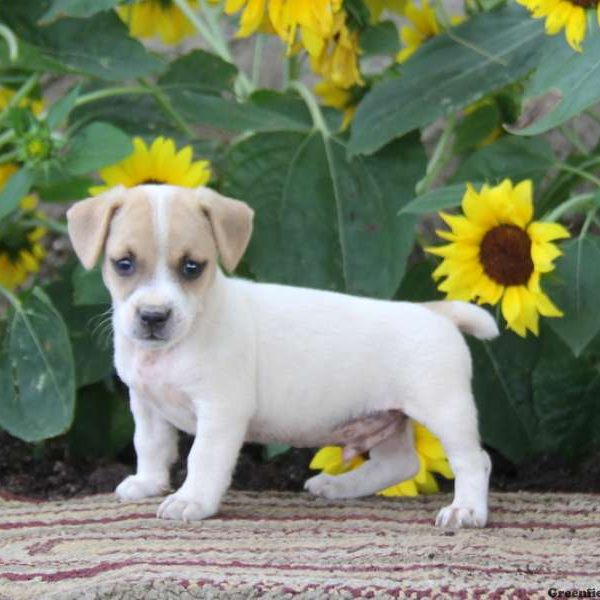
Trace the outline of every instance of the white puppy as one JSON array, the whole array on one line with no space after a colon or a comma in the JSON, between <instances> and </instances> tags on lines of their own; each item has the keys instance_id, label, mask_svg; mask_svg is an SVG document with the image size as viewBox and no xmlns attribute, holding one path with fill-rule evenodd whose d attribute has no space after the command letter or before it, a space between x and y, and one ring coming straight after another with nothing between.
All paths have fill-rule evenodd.
<instances>
[{"instance_id":1,"label":"white puppy","mask_svg":"<svg viewBox=\"0 0 600 600\"><path fill-rule=\"evenodd\" d=\"M499 333L491 315L479 308L459 301L419 304L374 300L315 290L251 282L224 276L218 265L218 258L229 272L236 267L251 237L253 211L244 203L223 197L208 188L193 190L169 186L145 185L130 189L120 187L76 204L68 213L69 231L74 248L85 268L92 268L103 253L103 278L112 296L116 369L128 387L135 424L136 474L125 479L115 490L121 499L132 500L163 494L169 490L169 469L176 457L176 428L195 435L184 485L161 503L157 516L170 519L199 520L215 514L226 491L243 441L284 442L296 446L316 447L331 442L349 422L365 417L396 419L395 433L375 442L368 461L357 470L340 476L318 475L307 482L308 491L331 499L365 496L413 476L419 468L407 416L420 422L441 439L456 477L454 501L438 513L437 525L455 527L484 526L487 518L487 494L490 462L479 441L476 410L470 389L471 359L460 329L485 340Z\"/></svg>"}]
</instances>

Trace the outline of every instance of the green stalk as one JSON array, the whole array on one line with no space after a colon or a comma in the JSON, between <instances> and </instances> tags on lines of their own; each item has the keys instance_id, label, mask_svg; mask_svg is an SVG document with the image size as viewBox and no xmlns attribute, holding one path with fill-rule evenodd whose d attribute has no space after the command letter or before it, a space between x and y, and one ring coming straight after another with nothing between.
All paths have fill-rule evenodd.
<instances>
[{"instance_id":1,"label":"green stalk","mask_svg":"<svg viewBox=\"0 0 600 600\"><path fill-rule=\"evenodd\" d=\"M18 58L19 51L18 40L12 30L4 24L0 23L0 35L5 41L8 47L9 59L11 62L15 62Z\"/></svg>"},{"instance_id":2,"label":"green stalk","mask_svg":"<svg viewBox=\"0 0 600 600\"><path fill-rule=\"evenodd\" d=\"M428 164L425 177L417 184L415 192L419 196L429 191L450 157L448 150L453 135L456 122L456 115L452 114L448 118L446 125L435 149L432 157Z\"/></svg>"},{"instance_id":3,"label":"green stalk","mask_svg":"<svg viewBox=\"0 0 600 600\"><path fill-rule=\"evenodd\" d=\"M12 162L16 159L18 155L18 151L14 150L0 155L0 165L1 165Z\"/></svg>"},{"instance_id":4,"label":"green stalk","mask_svg":"<svg viewBox=\"0 0 600 600\"><path fill-rule=\"evenodd\" d=\"M111 97L120 95L143 94L153 93L150 90L142 86L120 86L118 87L110 87L85 94L76 99L75 106L81 106Z\"/></svg>"},{"instance_id":5,"label":"green stalk","mask_svg":"<svg viewBox=\"0 0 600 600\"><path fill-rule=\"evenodd\" d=\"M257 34L255 41L254 53L252 67L251 83L253 88L259 87L260 83L260 78L262 63L263 52L265 43L265 36L262 34Z\"/></svg>"},{"instance_id":6,"label":"green stalk","mask_svg":"<svg viewBox=\"0 0 600 600\"><path fill-rule=\"evenodd\" d=\"M45 216L38 218L29 218L22 221L25 225L29 226L38 227L43 227L51 230L62 235L68 235L68 229L66 224L51 218Z\"/></svg>"},{"instance_id":7,"label":"green stalk","mask_svg":"<svg viewBox=\"0 0 600 600\"><path fill-rule=\"evenodd\" d=\"M19 105L22 100L27 97L34 87L38 84L41 74L35 73L30 76L9 101L4 109L0 113L0 122L4 121L11 109Z\"/></svg>"},{"instance_id":8,"label":"green stalk","mask_svg":"<svg viewBox=\"0 0 600 600\"><path fill-rule=\"evenodd\" d=\"M319 105L315 97L303 82L298 80L290 82L290 88L295 89L300 95L304 101L311 115L315 129L317 129L326 138L332 136L325 121Z\"/></svg>"},{"instance_id":9,"label":"green stalk","mask_svg":"<svg viewBox=\"0 0 600 600\"><path fill-rule=\"evenodd\" d=\"M570 144L576 148L581 154L585 155L589 155L590 153L589 149L585 145L574 130L572 130L567 126L563 124L560 128L562 134Z\"/></svg>"},{"instance_id":10,"label":"green stalk","mask_svg":"<svg viewBox=\"0 0 600 600\"><path fill-rule=\"evenodd\" d=\"M4 296L15 309L19 311L21 310L21 303L17 296L7 289L0 284L0 295Z\"/></svg>"},{"instance_id":11,"label":"green stalk","mask_svg":"<svg viewBox=\"0 0 600 600\"><path fill-rule=\"evenodd\" d=\"M580 168L575 167L561 162L557 162L553 165L558 169L578 175L583 178L593 183L598 187L600 187L600 179L588 172Z\"/></svg>"},{"instance_id":12,"label":"green stalk","mask_svg":"<svg viewBox=\"0 0 600 600\"><path fill-rule=\"evenodd\" d=\"M557 221L566 214L575 210L584 208L587 210L589 204L597 195L593 193L586 193L575 196L564 202L549 213L546 214L543 218L544 221Z\"/></svg>"},{"instance_id":13,"label":"green stalk","mask_svg":"<svg viewBox=\"0 0 600 600\"><path fill-rule=\"evenodd\" d=\"M141 78L141 83L147 88L148 92L152 94L159 105L162 109L175 123L181 130L186 135L190 138L196 137L196 133L189 125L186 121L175 109L172 105L169 99L159 87Z\"/></svg>"}]
</instances>

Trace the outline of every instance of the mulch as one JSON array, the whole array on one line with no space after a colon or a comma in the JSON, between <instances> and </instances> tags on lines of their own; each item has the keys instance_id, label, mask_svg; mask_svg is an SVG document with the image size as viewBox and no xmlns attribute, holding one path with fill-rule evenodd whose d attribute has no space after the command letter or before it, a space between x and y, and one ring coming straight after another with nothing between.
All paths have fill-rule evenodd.
<instances>
[{"instance_id":1,"label":"mulch","mask_svg":"<svg viewBox=\"0 0 600 600\"><path fill-rule=\"evenodd\" d=\"M545 598L550 587L564 590L598 588L600 581L600 496L587 494L492 493L490 526L483 530L443 531L432 526L436 511L451 499L448 495L394 499L374 498L337 502L322 500L303 493L230 491L218 516L200 523L167 522L155 518L157 498L134 503L120 503L111 495L98 495L59 501L29 501L0 494L0 598L13 600L60 599L266 598L519 598Z\"/></svg>"}]
</instances>

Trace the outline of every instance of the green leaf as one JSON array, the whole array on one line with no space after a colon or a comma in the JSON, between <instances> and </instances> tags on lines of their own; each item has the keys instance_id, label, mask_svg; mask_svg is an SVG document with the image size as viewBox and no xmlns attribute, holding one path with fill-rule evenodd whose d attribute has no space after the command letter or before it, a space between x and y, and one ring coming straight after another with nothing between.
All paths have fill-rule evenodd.
<instances>
[{"instance_id":1,"label":"green leaf","mask_svg":"<svg viewBox=\"0 0 600 600\"><path fill-rule=\"evenodd\" d=\"M397 27L392 21L384 21L370 26L361 32L360 37L360 47L364 54L369 55L395 55L400 49L400 39Z\"/></svg>"},{"instance_id":2,"label":"green leaf","mask_svg":"<svg viewBox=\"0 0 600 600\"><path fill-rule=\"evenodd\" d=\"M544 326L541 337L542 342L539 360L533 373L533 398L536 414L536 433L532 441L538 453L555 453L570 459L583 458L600 447L600 373L594 360L587 358L576 359L562 341Z\"/></svg>"},{"instance_id":3,"label":"green leaf","mask_svg":"<svg viewBox=\"0 0 600 600\"><path fill-rule=\"evenodd\" d=\"M575 356L579 356L600 331L600 245L596 237L587 236L581 239L570 241L561 246L565 255L557 261L557 267L547 287L549 295L565 315L561 318L548 319L549 325L569 347Z\"/></svg>"},{"instance_id":4,"label":"green leaf","mask_svg":"<svg viewBox=\"0 0 600 600\"><path fill-rule=\"evenodd\" d=\"M45 286L45 291L52 300L57 310L62 316L67 326L74 354L77 388L97 382L111 376L113 372L112 329L110 305L108 302L82 306L76 304L71 275L72 266L68 265L61 270L61 278Z\"/></svg>"},{"instance_id":5,"label":"green leaf","mask_svg":"<svg viewBox=\"0 0 600 600\"><path fill-rule=\"evenodd\" d=\"M110 296L103 281L100 267L97 267L87 272L81 265L77 265L73 272L72 278L73 288L73 301L76 306L97 305L106 305L110 303Z\"/></svg>"},{"instance_id":6,"label":"green leaf","mask_svg":"<svg viewBox=\"0 0 600 600\"><path fill-rule=\"evenodd\" d=\"M66 177L58 181L49 183L42 183L36 182L36 190L41 199L45 202L50 202L54 203L63 202L69 202L89 196L89 188L96 183L91 177L72 177L66 174Z\"/></svg>"},{"instance_id":7,"label":"green leaf","mask_svg":"<svg viewBox=\"0 0 600 600\"><path fill-rule=\"evenodd\" d=\"M103 167L118 162L133 152L132 142L128 135L112 125L105 123L92 123L80 131L77 135L72 138L70 147L63 159L66 170L73 175L84 175Z\"/></svg>"},{"instance_id":8,"label":"green leaf","mask_svg":"<svg viewBox=\"0 0 600 600\"><path fill-rule=\"evenodd\" d=\"M516 183L524 179L532 179L537 187L555 165L555 159L552 151L546 140L538 139L521 138L508 135L500 139L494 143L475 152L464 161L453 178L453 182L482 181L494 185L506 178L512 179Z\"/></svg>"},{"instance_id":9,"label":"green leaf","mask_svg":"<svg viewBox=\"0 0 600 600\"><path fill-rule=\"evenodd\" d=\"M162 89L170 94L179 91L186 90L195 92L216 94L225 91L233 91L233 85L238 72L237 68L232 64L208 52L201 50L195 50L180 57L171 63L167 71L160 77L158 82Z\"/></svg>"},{"instance_id":10,"label":"green leaf","mask_svg":"<svg viewBox=\"0 0 600 600\"><path fill-rule=\"evenodd\" d=\"M391 140L430 123L441 116L455 112L526 75L536 64L544 34L538 23L522 8L511 5L494 12L476 15L454 30L454 38L460 37L460 43L446 34L436 36L423 45L406 64L401 76L376 84L360 104L353 125L349 150L351 154L372 153Z\"/></svg>"},{"instance_id":11,"label":"green leaf","mask_svg":"<svg viewBox=\"0 0 600 600\"><path fill-rule=\"evenodd\" d=\"M397 212L425 171L425 155L416 135L387 147L370 159L358 158L348 162L344 142L336 138L325 138L315 131L308 133L284 132L256 134L234 145L229 155L223 182L223 192L248 202L256 211L255 232L247 256L250 269L259 279L389 298L398 287L414 242L416 220L411 216L397 217Z\"/></svg>"},{"instance_id":12,"label":"green leaf","mask_svg":"<svg viewBox=\"0 0 600 600\"><path fill-rule=\"evenodd\" d=\"M46 24L57 19L68 17L79 17L77 18L89 17L99 12L108 10L119 4L121 0L53 0L49 9L40 20L40 24Z\"/></svg>"},{"instance_id":13,"label":"green leaf","mask_svg":"<svg viewBox=\"0 0 600 600\"><path fill-rule=\"evenodd\" d=\"M18 208L21 200L30 190L34 182L34 177L32 172L26 166L12 175L6 184L3 190L0 194L0 219L4 218Z\"/></svg>"},{"instance_id":14,"label":"green leaf","mask_svg":"<svg viewBox=\"0 0 600 600\"><path fill-rule=\"evenodd\" d=\"M423 302L441 299L441 294L437 289L432 276L435 266L430 260L424 259L414 265L407 271L394 298L401 301Z\"/></svg>"},{"instance_id":15,"label":"green leaf","mask_svg":"<svg viewBox=\"0 0 600 600\"><path fill-rule=\"evenodd\" d=\"M418 215L427 214L460 206L466 190L466 183L458 183L432 190L410 201L401 209L400 214L407 214ZM479 182L473 182L474 188L478 188L483 184Z\"/></svg>"},{"instance_id":16,"label":"green leaf","mask_svg":"<svg viewBox=\"0 0 600 600\"><path fill-rule=\"evenodd\" d=\"M81 86L76 85L66 94L51 106L45 119L48 126L52 131L64 123L73 109L80 92Z\"/></svg>"},{"instance_id":17,"label":"green leaf","mask_svg":"<svg viewBox=\"0 0 600 600\"><path fill-rule=\"evenodd\" d=\"M473 389L479 412L480 429L483 441L498 450L509 459L518 463L532 454L534 450L532 441L536 430L537 416L532 404L531 376L539 355L539 341L534 338L521 339L511 332L506 332L492 342L481 342L469 339L473 360Z\"/></svg>"},{"instance_id":18,"label":"green leaf","mask_svg":"<svg viewBox=\"0 0 600 600\"><path fill-rule=\"evenodd\" d=\"M290 446L286 444L271 443L263 446L263 457L265 461L270 461L290 451Z\"/></svg>"},{"instance_id":19,"label":"green leaf","mask_svg":"<svg viewBox=\"0 0 600 600\"><path fill-rule=\"evenodd\" d=\"M127 400L121 395L104 384L98 384L81 389L78 395L73 425L67 436L70 451L76 457L89 459L112 458L132 441L134 429L133 421Z\"/></svg>"},{"instance_id":20,"label":"green leaf","mask_svg":"<svg viewBox=\"0 0 600 600\"><path fill-rule=\"evenodd\" d=\"M66 431L72 421L75 398L75 378L73 356L67 329L64 322L48 298L38 287L17 306L10 311L8 328L0 354L0 386L3 396L0 405L0 425L13 435L27 441L36 441L55 436Z\"/></svg>"},{"instance_id":21,"label":"green leaf","mask_svg":"<svg viewBox=\"0 0 600 600\"><path fill-rule=\"evenodd\" d=\"M546 43L541 61L528 84L525 91L525 103L539 104L544 97L556 98L546 110L540 111L532 116L528 125L520 129L511 130L516 134L525 135L537 135L554 128L596 104L600 101L600 88L598 81L600 70L600 32L596 23L588 31L583 47L583 52L576 52L561 39Z\"/></svg>"},{"instance_id":22,"label":"green leaf","mask_svg":"<svg viewBox=\"0 0 600 600\"><path fill-rule=\"evenodd\" d=\"M49 10L49 0L19 0L19 2L0 2L0 20L13 30L20 39L18 60L13 66L35 71L82 74L112 81L119 81L152 75L163 69L164 64L161 59L149 53L142 44L129 37L127 28L114 12L99 13L87 19L65 18L46 27L38 26L38 19ZM0 45L0 64L8 64L9 60L5 43Z\"/></svg>"}]
</instances>

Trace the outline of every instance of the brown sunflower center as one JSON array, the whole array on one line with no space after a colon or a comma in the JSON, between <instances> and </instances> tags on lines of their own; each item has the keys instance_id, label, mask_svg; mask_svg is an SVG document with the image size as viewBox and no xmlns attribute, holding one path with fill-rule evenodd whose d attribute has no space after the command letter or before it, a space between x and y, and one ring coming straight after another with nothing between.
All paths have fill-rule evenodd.
<instances>
[{"instance_id":1,"label":"brown sunflower center","mask_svg":"<svg viewBox=\"0 0 600 600\"><path fill-rule=\"evenodd\" d=\"M573 5L581 7L586 9L590 9L596 7L598 4L598 0L569 0Z\"/></svg>"},{"instance_id":2,"label":"brown sunflower center","mask_svg":"<svg viewBox=\"0 0 600 600\"><path fill-rule=\"evenodd\" d=\"M157 179L149 178L150 179L146 179L141 182L140 185L152 184L157 185L162 185L166 183L166 182Z\"/></svg>"},{"instance_id":3,"label":"brown sunflower center","mask_svg":"<svg viewBox=\"0 0 600 600\"><path fill-rule=\"evenodd\" d=\"M514 225L501 225L492 229L485 234L480 246L480 260L486 274L496 282L506 286L522 285L527 283L534 269L531 253L531 240L524 230Z\"/></svg>"}]
</instances>

